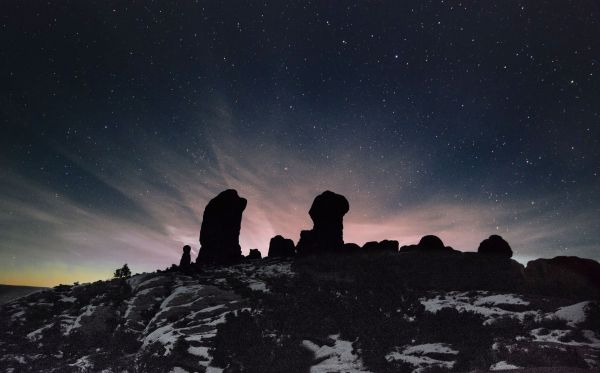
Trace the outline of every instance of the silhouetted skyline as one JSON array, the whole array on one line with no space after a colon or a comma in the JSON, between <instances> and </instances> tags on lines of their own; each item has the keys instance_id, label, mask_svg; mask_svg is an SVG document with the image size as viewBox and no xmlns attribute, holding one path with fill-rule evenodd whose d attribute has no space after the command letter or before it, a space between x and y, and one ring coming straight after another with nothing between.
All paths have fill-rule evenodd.
<instances>
[{"instance_id":1,"label":"silhouetted skyline","mask_svg":"<svg viewBox=\"0 0 600 373\"><path fill-rule=\"evenodd\" d=\"M600 182L600 90L600 5L592 1L509 2L472 5L442 2L236 2L124 3L113 1L20 2L12 0L0 4L1 116L4 130L0 140L0 212L0 283L45 285L106 278L125 262L134 272L149 271L179 262L182 245L190 245L195 259L203 211L210 198L231 187L249 200L242 219L240 242L243 254L256 247L266 256L271 237L278 235L298 241L300 231L312 228L308 211L315 196L327 189L346 196L352 208L344 218L344 241L362 244L368 241L397 240L402 245L416 244L423 235L434 234L454 249L475 251L482 240L497 233L510 242L515 259L524 262L533 258L569 255L600 259Z\"/></svg>"}]
</instances>

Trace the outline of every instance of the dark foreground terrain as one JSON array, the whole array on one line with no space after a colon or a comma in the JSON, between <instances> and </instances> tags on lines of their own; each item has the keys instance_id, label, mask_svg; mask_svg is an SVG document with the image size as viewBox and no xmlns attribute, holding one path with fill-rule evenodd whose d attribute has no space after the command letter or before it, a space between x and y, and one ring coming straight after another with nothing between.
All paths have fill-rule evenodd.
<instances>
[{"instance_id":1,"label":"dark foreground terrain","mask_svg":"<svg viewBox=\"0 0 600 373\"><path fill-rule=\"evenodd\" d=\"M523 280L521 267L514 261L492 264L488 262L468 263L456 256L427 257L418 255L381 254L367 256L320 256L294 260L250 260L234 266L208 267L193 273L170 271L136 275L130 278L72 286L61 286L16 300L0 307L0 366L4 372L349 372L442 372L451 371L575 372L595 370L600 359L600 310L596 300L578 294L573 297L535 293Z\"/></svg>"}]
</instances>

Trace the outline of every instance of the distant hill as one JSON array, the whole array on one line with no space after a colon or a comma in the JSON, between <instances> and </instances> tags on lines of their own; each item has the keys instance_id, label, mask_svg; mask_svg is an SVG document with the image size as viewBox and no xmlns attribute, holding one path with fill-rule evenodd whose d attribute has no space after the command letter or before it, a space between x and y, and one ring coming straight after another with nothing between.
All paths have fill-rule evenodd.
<instances>
[{"instance_id":1,"label":"distant hill","mask_svg":"<svg viewBox=\"0 0 600 373\"><path fill-rule=\"evenodd\" d=\"M4 285L0 284L0 304L4 304L10 301L27 295L39 291L44 290L49 288L40 287L24 286Z\"/></svg>"}]
</instances>

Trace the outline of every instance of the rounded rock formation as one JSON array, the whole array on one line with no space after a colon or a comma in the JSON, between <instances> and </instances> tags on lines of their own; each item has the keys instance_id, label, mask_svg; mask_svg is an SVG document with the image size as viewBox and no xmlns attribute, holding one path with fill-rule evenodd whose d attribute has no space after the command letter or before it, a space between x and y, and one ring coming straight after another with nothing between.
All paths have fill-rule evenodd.
<instances>
[{"instance_id":1,"label":"rounded rock formation","mask_svg":"<svg viewBox=\"0 0 600 373\"><path fill-rule=\"evenodd\" d=\"M344 243L343 248L343 252L346 253L357 253L361 251L361 247L358 244L354 243Z\"/></svg>"},{"instance_id":2,"label":"rounded rock formation","mask_svg":"<svg viewBox=\"0 0 600 373\"><path fill-rule=\"evenodd\" d=\"M427 235L422 237L417 245L413 245L403 246L399 249L401 253L409 252L432 253L454 253L459 252L451 247L445 246L442 240L438 237L434 235Z\"/></svg>"},{"instance_id":3,"label":"rounded rock formation","mask_svg":"<svg viewBox=\"0 0 600 373\"><path fill-rule=\"evenodd\" d=\"M513 254L512 250L508 242L504 240L501 236L497 235L491 235L489 238L482 241L479 246L478 251L479 254L492 256L504 258L511 258Z\"/></svg>"},{"instance_id":4,"label":"rounded rock formation","mask_svg":"<svg viewBox=\"0 0 600 373\"><path fill-rule=\"evenodd\" d=\"M349 204L347 199L343 196L330 191L326 191L315 198L309 211L309 214L313 222L313 229L302 231L297 248L298 254L304 255L323 252L341 251L344 245L343 238L343 217L349 210Z\"/></svg>"},{"instance_id":5,"label":"rounded rock formation","mask_svg":"<svg viewBox=\"0 0 600 373\"><path fill-rule=\"evenodd\" d=\"M399 247L398 241L394 240L384 240L379 242L373 241L368 242L363 245L362 250L371 251L378 251L397 252Z\"/></svg>"},{"instance_id":6,"label":"rounded rock formation","mask_svg":"<svg viewBox=\"0 0 600 373\"><path fill-rule=\"evenodd\" d=\"M272 238L271 238L269 246L268 257L293 257L295 254L295 248L294 243L291 239L287 239L280 235L278 235Z\"/></svg>"},{"instance_id":7,"label":"rounded rock formation","mask_svg":"<svg viewBox=\"0 0 600 373\"><path fill-rule=\"evenodd\" d=\"M190 251L191 253L191 248L188 244L183 247L183 252L180 260L179 267L182 268L186 268L190 267L191 263L191 258Z\"/></svg>"},{"instance_id":8,"label":"rounded rock formation","mask_svg":"<svg viewBox=\"0 0 600 373\"><path fill-rule=\"evenodd\" d=\"M208 203L204 211L200 234L200 241L201 247L197 259L197 263L216 264L230 264L238 262L241 258L241 248L239 244L239 236L240 232L242 215L247 203L246 199L239 197L236 190L230 189L222 192Z\"/></svg>"},{"instance_id":9,"label":"rounded rock formation","mask_svg":"<svg viewBox=\"0 0 600 373\"><path fill-rule=\"evenodd\" d=\"M600 263L592 259L588 259L571 256L560 256L550 259L538 259L528 262L525 270L525 274L529 287L532 292L548 295L567 297L577 297L583 299L600 298Z\"/></svg>"},{"instance_id":10,"label":"rounded rock formation","mask_svg":"<svg viewBox=\"0 0 600 373\"><path fill-rule=\"evenodd\" d=\"M262 259L262 255L260 251L257 249L250 249L248 256L246 258L251 260Z\"/></svg>"}]
</instances>

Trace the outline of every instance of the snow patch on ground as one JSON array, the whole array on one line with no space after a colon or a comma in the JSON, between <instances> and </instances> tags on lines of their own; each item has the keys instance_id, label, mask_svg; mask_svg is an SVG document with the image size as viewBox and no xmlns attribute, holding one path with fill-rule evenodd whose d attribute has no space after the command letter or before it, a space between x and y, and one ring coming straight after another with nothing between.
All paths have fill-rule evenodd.
<instances>
[{"instance_id":1,"label":"snow patch on ground","mask_svg":"<svg viewBox=\"0 0 600 373\"><path fill-rule=\"evenodd\" d=\"M89 361L89 357L88 356L84 356L80 358L74 363L69 365L80 369L80 371L85 372L91 371L92 367L93 369L93 364Z\"/></svg>"},{"instance_id":2,"label":"snow patch on ground","mask_svg":"<svg viewBox=\"0 0 600 373\"><path fill-rule=\"evenodd\" d=\"M405 346L389 353L385 357L386 360L390 362L395 361L401 361L413 365L415 368L413 372L420 372L430 368L437 367L450 369L454 367L455 361L453 360L440 360L426 355L429 353L452 355L448 357L450 358L459 353L459 351L452 349L449 345L442 343L428 343L426 344Z\"/></svg>"},{"instance_id":3,"label":"snow patch on ground","mask_svg":"<svg viewBox=\"0 0 600 373\"><path fill-rule=\"evenodd\" d=\"M11 321L17 321L15 320L20 319L25 315L25 311L23 310L21 310L11 315Z\"/></svg>"},{"instance_id":4,"label":"snow patch on ground","mask_svg":"<svg viewBox=\"0 0 600 373\"><path fill-rule=\"evenodd\" d=\"M156 329L149 334L145 338L141 349L145 349L149 345L158 341L164 346L165 350L164 355L169 355L180 334L174 329L173 324L169 324L160 327Z\"/></svg>"},{"instance_id":5,"label":"snow patch on ground","mask_svg":"<svg viewBox=\"0 0 600 373\"><path fill-rule=\"evenodd\" d=\"M484 324L492 324L497 318L504 317L509 317L516 318L522 321L526 315L532 315L537 318L541 318L541 312L531 310L522 312L510 311L498 307L499 304L522 305L529 304L515 295L509 294L499 294L490 296L485 292L476 292L477 295L473 296L466 292L449 292L443 295L438 295L433 298L421 298L420 300L426 311L435 313L445 308L453 308L460 312L473 312L481 315L486 318Z\"/></svg>"},{"instance_id":6,"label":"snow patch on ground","mask_svg":"<svg viewBox=\"0 0 600 373\"><path fill-rule=\"evenodd\" d=\"M214 311L220 309L224 308L225 306L224 304L220 304L212 307L208 307L203 309L197 312L202 313L206 313Z\"/></svg>"},{"instance_id":7,"label":"snow patch on ground","mask_svg":"<svg viewBox=\"0 0 600 373\"><path fill-rule=\"evenodd\" d=\"M546 330L543 328L532 329L530 334L533 338L534 342L545 343L554 343L572 346L586 346L591 348L600 349L600 340L596 337L594 332L590 330L583 330L582 333L585 338L589 342L567 341L563 341L564 338L570 334L571 330L562 330L558 329L554 330Z\"/></svg>"},{"instance_id":8,"label":"snow patch on ground","mask_svg":"<svg viewBox=\"0 0 600 373\"><path fill-rule=\"evenodd\" d=\"M131 277L126 280L126 281L130 287L131 287L134 292L139 288L139 285L149 277L153 275L151 274L139 274ZM152 277L153 280L157 277Z\"/></svg>"},{"instance_id":9,"label":"snow patch on ground","mask_svg":"<svg viewBox=\"0 0 600 373\"><path fill-rule=\"evenodd\" d=\"M267 288L265 283L263 282L253 282L248 285L251 290L256 291L269 292L269 290Z\"/></svg>"},{"instance_id":10,"label":"snow patch on ground","mask_svg":"<svg viewBox=\"0 0 600 373\"><path fill-rule=\"evenodd\" d=\"M508 363L504 361L500 361L490 366L489 370L491 371L506 370L520 369L520 367Z\"/></svg>"},{"instance_id":11,"label":"snow patch on ground","mask_svg":"<svg viewBox=\"0 0 600 373\"><path fill-rule=\"evenodd\" d=\"M54 323L50 323L50 324L45 325L36 330L33 331L27 334L27 338L32 341L36 341L42 338L42 332L47 329L48 329L54 325Z\"/></svg>"},{"instance_id":12,"label":"snow patch on ground","mask_svg":"<svg viewBox=\"0 0 600 373\"><path fill-rule=\"evenodd\" d=\"M513 294L495 294L497 295L485 296L477 299L474 304L478 306L485 305L498 305L502 304L515 305L528 305L531 303L524 300Z\"/></svg>"},{"instance_id":13,"label":"snow patch on ground","mask_svg":"<svg viewBox=\"0 0 600 373\"><path fill-rule=\"evenodd\" d=\"M176 367L172 368L169 372L170 373L189 373L188 371L180 367Z\"/></svg>"},{"instance_id":14,"label":"snow patch on ground","mask_svg":"<svg viewBox=\"0 0 600 373\"><path fill-rule=\"evenodd\" d=\"M448 345L441 343L428 343L426 344L416 345L405 348L403 352L407 354L422 354L435 353L450 354L455 355L460 352L453 349Z\"/></svg>"},{"instance_id":15,"label":"snow patch on ground","mask_svg":"<svg viewBox=\"0 0 600 373\"><path fill-rule=\"evenodd\" d=\"M193 347L189 347L187 351L191 354L196 356L203 357L208 359L209 357L209 349L210 348L201 346L199 347L195 347L191 346Z\"/></svg>"},{"instance_id":16,"label":"snow patch on ground","mask_svg":"<svg viewBox=\"0 0 600 373\"><path fill-rule=\"evenodd\" d=\"M83 317L88 317L92 316L96 307L93 305L89 304L83 308L84 311L80 314L77 317L73 322L72 324L69 324L65 326L65 330L64 335L69 335L73 330L78 328L81 327L81 321Z\"/></svg>"},{"instance_id":17,"label":"snow patch on ground","mask_svg":"<svg viewBox=\"0 0 600 373\"><path fill-rule=\"evenodd\" d=\"M311 373L346 372L351 373L368 372L364 367L361 359L353 352L352 342L346 341L339 338L339 334L328 336L335 341L333 346L324 345L320 346L308 340L302 341L302 345L314 353L317 364L313 365L310 370Z\"/></svg>"},{"instance_id":18,"label":"snow patch on ground","mask_svg":"<svg viewBox=\"0 0 600 373\"><path fill-rule=\"evenodd\" d=\"M569 306L559 308L554 314L554 315L560 319L567 321L567 325L573 327L577 324L586 321L586 309L591 302L589 301L585 301Z\"/></svg>"}]
</instances>

